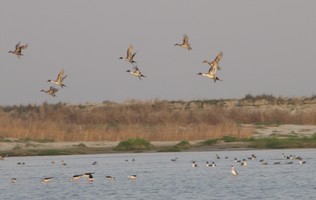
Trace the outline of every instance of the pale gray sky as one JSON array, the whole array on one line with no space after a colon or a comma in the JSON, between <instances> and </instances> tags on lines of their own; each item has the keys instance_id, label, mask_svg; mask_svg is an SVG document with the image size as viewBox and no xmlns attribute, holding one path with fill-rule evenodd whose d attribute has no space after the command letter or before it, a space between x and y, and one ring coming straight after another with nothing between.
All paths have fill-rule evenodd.
<instances>
[{"instance_id":1,"label":"pale gray sky","mask_svg":"<svg viewBox=\"0 0 316 200\"><path fill-rule=\"evenodd\" d=\"M93 0L89 1L77 0L57 0L53 1L33 0L0 0L0 105L25 104L33 103L38 104L45 102L53 103L62 102L74 103L99 102L106 100L121 102L129 99L148 100L156 99L179 100L234 98L244 97L248 93L255 95L264 93L279 96L310 96L315 94L316 70L315 64L316 50L316 1L310 0L238 0L234 1L222 0L197 0L193 1L175 0L123 0ZM220 50L225 53L220 63L222 70L217 74L224 81L215 83L206 77L197 76L196 72L208 72L208 65L201 62L205 60L213 60ZM126 72L132 65L117 58L126 54L126 50L129 44L133 44L134 48L138 52L135 58L141 71L147 78L140 80ZM56 99L39 91L42 89L48 89L51 84L47 83L47 79L54 79L63 67L68 76L64 83L69 87L59 90ZM9 53L19 41L30 44L21 59ZM189 51L172 45L182 41L182 34L188 34L193 51Z\"/></svg>"}]
</instances>

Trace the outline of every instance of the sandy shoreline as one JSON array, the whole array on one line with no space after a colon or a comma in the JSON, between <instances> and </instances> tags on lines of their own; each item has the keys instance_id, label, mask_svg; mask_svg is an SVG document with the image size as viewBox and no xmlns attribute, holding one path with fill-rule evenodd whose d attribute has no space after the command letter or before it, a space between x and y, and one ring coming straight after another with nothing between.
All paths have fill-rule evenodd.
<instances>
[{"instance_id":1,"label":"sandy shoreline","mask_svg":"<svg viewBox=\"0 0 316 200\"><path fill-rule=\"evenodd\" d=\"M87 141L65 142L47 142L47 143L31 141L24 142L20 142L12 140L11 142L0 142L0 151L3 152L15 150L34 150L57 149L73 149L83 146L89 148L97 148L105 150L110 151L119 144L119 142L101 141ZM304 137L308 137L316 133L316 125L290 125L268 126L262 126L248 125L255 127L254 138L267 137L272 135L280 137L295 136ZM158 148L161 147L170 147L174 146L181 141L151 141L151 144ZM243 147L243 144L235 144L231 145L227 144L220 144L220 143L213 146L212 149L216 148L220 149L225 148L230 148L230 146L238 146ZM192 146L202 141L189 141Z\"/></svg>"}]
</instances>

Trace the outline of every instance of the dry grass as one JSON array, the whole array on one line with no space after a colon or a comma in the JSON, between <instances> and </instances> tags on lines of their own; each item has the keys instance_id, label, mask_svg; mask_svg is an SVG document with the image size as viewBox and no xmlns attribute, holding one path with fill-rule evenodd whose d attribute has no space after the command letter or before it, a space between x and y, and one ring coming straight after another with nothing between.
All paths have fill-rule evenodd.
<instances>
[{"instance_id":1,"label":"dry grass","mask_svg":"<svg viewBox=\"0 0 316 200\"><path fill-rule=\"evenodd\" d=\"M5 138L27 138L35 140L42 139L48 139L56 141L122 141L131 138L143 138L150 141L163 141L202 140L216 138L221 138L228 135L239 138L247 138L252 137L253 129L238 124L259 123L298 124L316 124L316 112L302 112L298 111L294 113L290 110L274 108L275 109L250 109L246 106L240 106L227 107L225 100L184 102L172 102L155 100L143 102L139 101L132 101L119 104L108 102L97 105L69 105L61 103L55 104L50 104L44 103L40 105L12 106L0 107L0 137ZM275 103L280 105L280 99L278 99ZM269 96L269 103L274 100ZM249 101L249 97L243 101Z\"/></svg>"}]
</instances>

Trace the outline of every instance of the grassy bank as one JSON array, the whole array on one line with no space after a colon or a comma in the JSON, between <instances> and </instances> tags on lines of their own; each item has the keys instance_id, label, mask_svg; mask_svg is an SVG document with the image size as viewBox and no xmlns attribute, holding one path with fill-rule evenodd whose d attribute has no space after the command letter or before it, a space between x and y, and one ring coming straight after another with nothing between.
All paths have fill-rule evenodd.
<instances>
[{"instance_id":1,"label":"grassy bank","mask_svg":"<svg viewBox=\"0 0 316 200\"><path fill-rule=\"evenodd\" d=\"M157 100L147 101L137 101L133 100L122 103L116 103L107 101L99 104L92 104L70 105L65 103L34 105L6 106L0 106L0 138L27 138L33 140L66 141L122 141L132 138L143 138L149 141L187 141L202 140L220 138L227 135L238 138L251 138L253 135L253 128L240 125L243 124L261 124L265 125L270 124L305 124L316 125L316 97L302 98L290 98L274 97L270 95L259 95L257 96L247 95L241 99L197 100L185 102L183 101L161 101Z\"/></svg>"},{"instance_id":2,"label":"grassy bank","mask_svg":"<svg viewBox=\"0 0 316 200\"><path fill-rule=\"evenodd\" d=\"M1 155L18 156L54 155L63 155L86 154L111 153L122 152L170 152L193 151L203 151L235 149L273 149L296 148L316 148L316 133L310 137L298 137L294 136L288 137L281 137L281 138L273 136L264 138L238 138L230 136L225 136L221 138L204 140L204 141L192 143L188 141L184 140L174 145L155 146L150 142L141 138L133 138L120 142L117 146L109 147L90 147L84 143L80 143L68 148L40 149L42 148L25 148L30 146L24 143L24 149L20 143L20 148L15 147L9 150L0 152Z\"/></svg>"}]
</instances>

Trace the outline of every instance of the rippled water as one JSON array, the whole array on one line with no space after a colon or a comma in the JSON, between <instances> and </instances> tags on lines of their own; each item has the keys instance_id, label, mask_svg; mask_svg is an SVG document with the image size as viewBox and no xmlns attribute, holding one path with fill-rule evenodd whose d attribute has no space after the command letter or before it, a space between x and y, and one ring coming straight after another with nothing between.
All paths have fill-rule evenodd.
<instances>
[{"instance_id":1,"label":"rippled water","mask_svg":"<svg viewBox=\"0 0 316 200\"><path fill-rule=\"evenodd\" d=\"M158 153L116 154L106 154L73 156L9 157L0 162L1 175L0 182L0 199L133 199L240 199L315 199L316 183L316 149L292 149L290 150L219 151L202 152ZM76 182L68 180L75 174L80 174L85 172L94 172L94 182L90 183L84 178ZM301 165L298 160L293 160L293 164L285 164L290 161L281 157L282 152L286 155L294 155L303 157L307 164ZM234 158L242 159L250 156L255 153L257 160L248 160L248 167L243 167L234 162ZM48 176L55 177L52 181L45 184L41 183L41 179ZM218 167L210 168L205 166L205 161L214 161ZM230 170L232 163L240 175L232 176ZM105 180L105 175L111 175L116 177L115 181ZM127 176L137 174L137 179L133 181L127 179ZM197 162L198 168L193 168L191 164L192 159ZM269 165L262 165L258 160L265 159ZM14 184L9 181L14 176L18 181ZM170 160L175 157L179 157L175 163ZM67 165L63 166L60 160L64 160ZM24 162L26 165L17 165L18 162ZM281 165L274 165L273 162L281 162ZM220 155L221 159L216 159L216 154ZM98 161L96 165L91 165L94 161ZM56 164L50 164L53 159ZM228 155L228 159L223 158Z\"/></svg>"}]
</instances>

